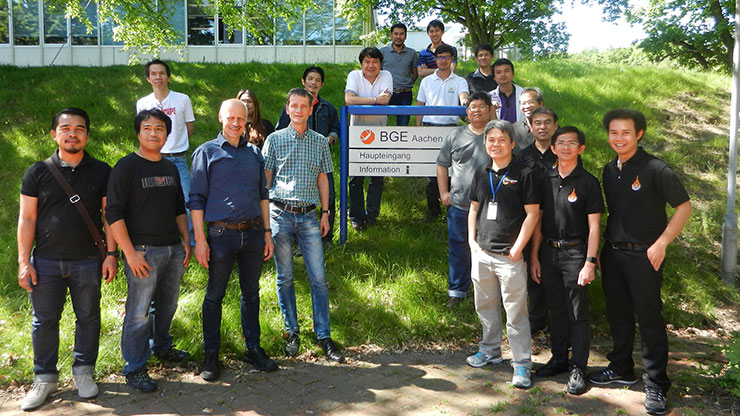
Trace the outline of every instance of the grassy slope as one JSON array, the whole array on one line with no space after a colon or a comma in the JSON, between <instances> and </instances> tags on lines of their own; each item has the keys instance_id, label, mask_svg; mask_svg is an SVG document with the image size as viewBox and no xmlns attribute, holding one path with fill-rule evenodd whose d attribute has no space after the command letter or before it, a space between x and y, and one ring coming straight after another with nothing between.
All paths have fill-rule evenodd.
<instances>
[{"instance_id":1,"label":"grassy slope","mask_svg":"<svg viewBox=\"0 0 740 416\"><path fill-rule=\"evenodd\" d=\"M724 129L729 79L711 74L644 67L600 66L569 60L517 64L516 81L523 86L537 85L544 90L547 105L559 112L562 125L573 124L587 132L587 150L583 157L586 168L600 177L600 167L612 157L599 121L606 110L625 105L646 112L649 126L645 147L669 161L685 181L698 207L686 230L670 248L664 290L666 320L676 325L711 325L713 306L736 296L718 284L718 249L724 205L723 183L726 167L726 140L717 129L693 127L695 119ZM479 334L479 325L472 304L449 312L444 306L446 295L446 228L443 221L429 226L422 221L426 210L422 180L388 179L386 185L380 225L359 235L351 232L347 246L334 248L327 256L327 274L330 281L333 337L346 345L373 343L384 346L452 340L470 341ZM26 293L18 287L15 238L20 180L26 166L49 155L55 147L48 133L51 115L67 105L88 109L93 123L89 152L111 164L136 147L132 123L136 99L151 92L140 67L78 68L0 68L0 73L0 101L5 109L0 115L0 151L3 166L0 170L0 302L0 384L31 378L30 309ZM234 65L174 64L172 89L191 95L196 115L196 131L191 148L214 137L220 127L215 116L220 102L242 88L255 89L265 117L274 122L280 111L286 90L298 85L303 66L246 64ZM176 343L197 356L201 354L200 308L207 276L203 268L194 264L183 278L180 304L173 327ZM126 291L125 278L103 288L101 352L97 367L99 374L120 370L120 328ZM280 355L282 319L275 296L274 268L271 262L264 267L261 295L262 344L270 355ZM239 288L233 280L224 303L223 353L240 353L243 347L238 315ZM307 346L311 346L311 314L309 290L300 258L295 265L299 318ZM344 79L352 65L326 65L327 81L321 93L338 107L343 101ZM59 369L68 376L73 339L74 316L69 305L64 312ZM603 298L599 284L590 286L593 319L598 332L606 332ZM472 69L470 63L461 65L460 74Z\"/></svg>"}]
</instances>

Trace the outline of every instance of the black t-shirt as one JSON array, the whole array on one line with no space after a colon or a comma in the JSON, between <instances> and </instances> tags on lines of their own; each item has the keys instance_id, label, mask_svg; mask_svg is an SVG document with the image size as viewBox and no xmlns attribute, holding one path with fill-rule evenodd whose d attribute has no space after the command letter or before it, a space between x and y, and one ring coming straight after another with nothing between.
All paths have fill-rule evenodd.
<instances>
[{"instance_id":1,"label":"black t-shirt","mask_svg":"<svg viewBox=\"0 0 740 416\"><path fill-rule=\"evenodd\" d=\"M514 157L508 166L497 171L493 171L490 165L484 165L476 171L472 181L470 199L479 203L479 207L477 215L477 236L476 240L482 249L494 252L506 252L514 243L519 234L523 222L526 217L524 205L540 204L540 193L534 178L533 172ZM495 220L488 220L489 204L492 200L493 192L498 187L495 198L497 212Z\"/></svg>"},{"instance_id":2,"label":"black t-shirt","mask_svg":"<svg viewBox=\"0 0 740 416\"><path fill-rule=\"evenodd\" d=\"M541 207L542 213L542 233L547 238L557 240L581 239L587 241L589 231L588 222L588 214L604 213L604 205L599 182L596 178L579 165L566 178L561 178L557 167L551 168L547 174L547 180L543 182Z\"/></svg>"},{"instance_id":3,"label":"black t-shirt","mask_svg":"<svg viewBox=\"0 0 740 416\"><path fill-rule=\"evenodd\" d=\"M178 171L174 163L164 158L154 163L139 156L134 152L118 161L111 173L108 188L106 218L111 225L121 219L125 220L130 239L134 245L143 245L162 246L178 244L181 240L175 217L186 213Z\"/></svg>"},{"instance_id":4,"label":"black t-shirt","mask_svg":"<svg viewBox=\"0 0 740 416\"><path fill-rule=\"evenodd\" d=\"M36 162L26 170L22 180L21 194L37 198L37 213L34 256L54 260L79 260L101 256L85 223L75 206L71 203L67 194L43 162ZM56 152L50 157L72 188L79 196L86 209L92 218L96 228L102 230L102 217L101 212L102 198L106 196L106 188L111 169L107 164L91 157L86 152L81 162L75 167L63 164Z\"/></svg>"},{"instance_id":5,"label":"black t-shirt","mask_svg":"<svg viewBox=\"0 0 740 416\"><path fill-rule=\"evenodd\" d=\"M617 157L606 164L603 170L603 183L607 206L609 211L604 237L606 241L613 243L628 243L650 245L663 233L667 225L666 202L675 208L689 200L689 196L673 170L664 162L647 153L640 147L635 155L623 164L621 172L617 167Z\"/></svg>"}]
</instances>

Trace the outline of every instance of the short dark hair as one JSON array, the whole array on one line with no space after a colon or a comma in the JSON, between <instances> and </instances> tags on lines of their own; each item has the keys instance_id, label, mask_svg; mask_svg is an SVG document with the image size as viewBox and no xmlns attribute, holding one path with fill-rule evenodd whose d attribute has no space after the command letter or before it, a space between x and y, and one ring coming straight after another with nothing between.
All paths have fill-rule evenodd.
<instances>
[{"instance_id":1,"label":"short dark hair","mask_svg":"<svg viewBox=\"0 0 740 416\"><path fill-rule=\"evenodd\" d=\"M310 66L304 70L302 77L302 80L305 80L309 73L315 72L316 73L320 75L322 83L324 82L325 76L324 72L322 68L314 65L315 66Z\"/></svg>"},{"instance_id":2,"label":"short dark hair","mask_svg":"<svg viewBox=\"0 0 740 416\"><path fill-rule=\"evenodd\" d=\"M503 58L499 58L492 64L492 68L496 68L497 66L508 65L511 67L512 72L515 72L514 65L509 59Z\"/></svg>"},{"instance_id":3,"label":"short dark hair","mask_svg":"<svg viewBox=\"0 0 740 416\"><path fill-rule=\"evenodd\" d=\"M56 130L59 123L61 116L66 114L69 115L78 116L84 119L86 129L89 133L89 125L90 123L88 114L83 110L79 108L74 107L70 107L62 110L55 114L52 119L52 130Z\"/></svg>"},{"instance_id":4,"label":"short dark hair","mask_svg":"<svg viewBox=\"0 0 740 416\"><path fill-rule=\"evenodd\" d=\"M454 51L452 46L443 43L435 49L434 56L436 57L441 54L444 53L449 53L450 55L454 55L453 51Z\"/></svg>"},{"instance_id":5,"label":"short dark hair","mask_svg":"<svg viewBox=\"0 0 740 416\"><path fill-rule=\"evenodd\" d=\"M470 106L471 102L475 100L480 100L484 101L484 103L490 107L492 104L491 98L488 92L479 91L472 94L468 97L468 101L466 107L466 108Z\"/></svg>"},{"instance_id":6,"label":"short dark hair","mask_svg":"<svg viewBox=\"0 0 740 416\"><path fill-rule=\"evenodd\" d=\"M303 88L292 88L286 95L286 106L290 104L290 99L294 96L302 96L308 98L309 102L309 104L313 103L313 98L312 94L305 89Z\"/></svg>"},{"instance_id":7,"label":"short dark hair","mask_svg":"<svg viewBox=\"0 0 740 416\"><path fill-rule=\"evenodd\" d=\"M541 114L545 114L551 116L554 122L558 122L558 117L556 113L551 109L547 107L538 107L537 109L533 110L528 118L530 122L533 120L535 115Z\"/></svg>"},{"instance_id":8,"label":"short dark hair","mask_svg":"<svg viewBox=\"0 0 740 416\"><path fill-rule=\"evenodd\" d=\"M390 27L390 32L393 32L394 29L402 29L406 34L407 32L407 27L405 24L401 23L396 23Z\"/></svg>"},{"instance_id":9,"label":"short dark hair","mask_svg":"<svg viewBox=\"0 0 740 416\"><path fill-rule=\"evenodd\" d=\"M554 133L552 137L551 144L555 145L557 138L561 135L568 133L576 133L578 139L579 145L585 145L585 135L581 130L576 127L572 126L565 126L557 129Z\"/></svg>"},{"instance_id":10,"label":"short dark hair","mask_svg":"<svg viewBox=\"0 0 740 416\"><path fill-rule=\"evenodd\" d=\"M505 120L501 120L497 119L498 120L492 120L487 123L484 132L484 137L487 137L488 132L494 129L498 129L507 134L510 140L513 141L514 133L513 125L509 122Z\"/></svg>"},{"instance_id":11,"label":"short dark hair","mask_svg":"<svg viewBox=\"0 0 740 416\"><path fill-rule=\"evenodd\" d=\"M436 27L443 31L445 30L444 24L439 20L438 19L434 19L428 23L426 30L428 33L431 28Z\"/></svg>"},{"instance_id":12,"label":"short dark hair","mask_svg":"<svg viewBox=\"0 0 740 416\"><path fill-rule=\"evenodd\" d=\"M529 88L524 88L521 93L520 96L525 94L526 93L534 92L536 96L536 101L540 103L544 103L544 97L542 92L539 88L535 87L527 87Z\"/></svg>"},{"instance_id":13,"label":"short dark hair","mask_svg":"<svg viewBox=\"0 0 740 416\"><path fill-rule=\"evenodd\" d=\"M378 59L382 65L383 60L383 56L379 49L375 47L365 47L360 53L359 57L359 61L362 65L363 60L367 57Z\"/></svg>"},{"instance_id":14,"label":"short dark hair","mask_svg":"<svg viewBox=\"0 0 740 416\"><path fill-rule=\"evenodd\" d=\"M642 112L635 110L624 108L612 110L606 113L602 121L602 123L607 132L609 131L609 125L612 120L617 119L629 119L633 121L636 133L640 131L645 131L647 127L647 124L645 116Z\"/></svg>"},{"instance_id":15,"label":"short dark hair","mask_svg":"<svg viewBox=\"0 0 740 416\"><path fill-rule=\"evenodd\" d=\"M167 76L169 77L171 76L171 72L169 67L168 64L161 60L157 59L154 59L150 61L145 65L145 74L148 79L149 75L149 70L150 66L155 65L155 64L164 66Z\"/></svg>"},{"instance_id":16,"label":"short dark hair","mask_svg":"<svg viewBox=\"0 0 740 416\"><path fill-rule=\"evenodd\" d=\"M168 137L171 132L172 128L172 122L169 116L168 117L165 113L158 109L151 109L147 110L144 110L138 113L135 118L134 123L135 131L138 136L140 131L141 123L151 118L156 118L165 123L167 133Z\"/></svg>"},{"instance_id":17,"label":"short dark hair","mask_svg":"<svg viewBox=\"0 0 740 416\"><path fill-rule=\"evenodd\" d=\"M491 45L486 43L482 43L484 44L478 44L475 49L474 52L474 57L477 57L478 53L482 50L484 50L489 51L493 56L493 49Z\"/></svg>"}]
</instances>

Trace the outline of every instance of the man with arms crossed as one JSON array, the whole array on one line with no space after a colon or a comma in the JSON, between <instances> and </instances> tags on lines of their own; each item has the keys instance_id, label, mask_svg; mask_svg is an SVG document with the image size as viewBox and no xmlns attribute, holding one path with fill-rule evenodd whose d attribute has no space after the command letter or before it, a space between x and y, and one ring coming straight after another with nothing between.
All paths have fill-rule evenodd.
<instances>
[{"instance_id":1,"label":"man with arms crossed","mask_svg":"<svg viewBox=\"0 0 740 416\"><path fill-rule=\"evenodd\" d=\"M447 45L441 40L445 31L444 24L439 20L435 20L430 21L427 27L427 33L431 42L427 47L419 52L418 65L418 71L419 77L425 77L432 74L437 67L434 54L437 48L442 45ZM455 47L449 45L452 49L452 60L451 69L453 73L456 69L457 55L457 51Z\"/></svg>"},{"instance_id":2,"label":"man with arms crossed","mask_svg":"<svg viewBox=\"0 0 740 416\"><path fill-rule=\"evenodd\" d=\"M37 162L27 169L22 179L17 237L18 243L18 284L29 292L33 315L31 334L34 358L34 383L21 404L21 410L32 410L41 406L56 388L58 380L59 325L68 288L76 319L72 374L80 398L88 399L98 395L98 388L93 379L94 369L98 353L101 320L100 316L101 276L108 284L117 276L117 258L109 254L102 260L95 242L74 203L83 203L98 230L105 228L108 247L114 248L115 244L101 215L106 199L106 190L110 167L105 163L93 158L84 151L89 138L89 118L85 111L77 108L66 108L52 118L51 136L59 148L50 158L79 197L73 202L43 162Z\"/></svg>"},{"instance_id":3,"label":"man with arms crossed","mask_svg":"<svg viewBox=\"0 0 740 416\"><path fill-rule=\"evenodd\" d=\"M166 361L181 362L188 358L189 353L175 348L169 330L177 306L181 278L189 262L191 252L186 211L177 168L174 163L163 158L160 152L171 130L171 119L160 110L144 110L135 117L134 123L139 142L139 149L118 161L110 175L106 216L115 240L123 251L128 289L121 341L122 354L125 361L123 372L130 387L141 392L152 392L158 387L148 374L146 365L151 353ZM157 310L153 319L149 320L150 304Z\"/></svg>"},{"instance_id":4,"label":"man with arms crossed","mask_svg":"<svg viewBox=\"0 0 740 416\"><path fill-rule=\"evenodd\" d=\"M539 214L540 193L533 173L513 157L512 126L508 121L494 120L488 123L484 132L486 149L492 160L478 169L473 178L470 197L471 202L468 220L468 235L472 258L471 277L473 282L476 309L483 328L483 334L478 353L467 357L467 363L474 367L482 367L489 363L502 363L501 350L502 333L501 312L502 303L506 312L507 324L507 335L513 356L511 364L514 369L512 384L519 388L527 388L531 386L530 370L531 366L531 340L526 299L527 277L526 267L522 254L536 226Z\"/></svg>"},{"instance_id":5,"label":"man with arms crossed","mask_svg":"<svg viewBox=\"0 0 740 416\"><path fill-rule=\"evenodd\" d=\"M407 27L402 23L396 23L391 28L391 44L380 49L383 56L383 68L392 74L393 82L393 93L388 105L411 105L413 100L412 91L414 83L418 77L418 70L417 68L418 56L414 49L405 46L405 42L407 34ZM396 115L397 126L408 126L410 117L409 115Z\"/></svg>"},{"instance_id":6,"label":"man with arms crossed","mask_svg":"<svg viewBox=\"0 0 740 416\"><path fill-rule=\"evenodd\" d=\"M618 383L630 385L636 383L632 353L635 335L635 316L639 325L642 342L642 355L645 372L643 379L646 392L645 409L647 413L660 415L666 412L665 396L671 384L667 375L668 347L667 335L662 313L661 286L666 247L680 232L690 217L692 209L689 196L675 173L667 164L644 151L639 145L647 126L645 117L641 112L629 109L619 109L608 112L603 119L603 125L607 132L609 144L616 154L615 158L604 166L602 181L609 214L604 234L605 242L600 256L603 275L602 286L605 295L607 316L614 345L606 357L610 362L607 367L589 374L589 381L601 385ZM676 209L669 222L666 213L666 203Z\"/></svg>"},{"instance_id":7,"label":"man with arms crossed","mask_svg":"<svg viewBox=\"0 0 740 416\"><path fill-rule=\"evenodd\" d=\"M244 359L262 371L277 371L277 364L269 358L260 346L259 305L259 282L263 261L271 258L274 247L269 226L269 204L263 160L260 150L245 138L247 109L244 103L234 98L222 102L218 117L223 129L216 138L198 147L193 154L191 191L189 201L196 239L195 254L197 261L208 270L208 282L202 308L202 319L204 346L204 361L199 372L204 380L213 381L219 378L221 366L218 358L221 341L220 334L222 311L222 303L235 261L238 266L239 283L241 290L241 323L246 346ZM204 231L204 222L208 222L207 235Z\"/></svg>"}]
</instances>

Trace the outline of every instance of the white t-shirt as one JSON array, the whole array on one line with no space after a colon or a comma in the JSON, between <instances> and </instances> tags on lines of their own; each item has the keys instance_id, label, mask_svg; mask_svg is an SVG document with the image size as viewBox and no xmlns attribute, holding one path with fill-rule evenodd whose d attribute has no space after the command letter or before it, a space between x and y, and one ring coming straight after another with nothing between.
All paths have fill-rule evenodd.
<instances>
[{"instance_id":1,"label":"white t-shirt","mask_svg":"<svg viewBox=\"0 0 740 416\"><path fill-rule=\"evenodd\" d=\"M425 106L460 106L459 97L462 92L469 92L467 81L463 78L451 73L444 81L437 75L438 69L433 74L422 79L419 88L417 96L417 101L425 103ZM425 115L421 121L436 124L457 124L458 116L435 116Z\"/></svg>"},{"instance_id":2,"label":"white t-shirt","mask_svg":"<svg viewBox=\"0 0 740 416\"><path fill-rule=\"evenodd\" d=\"M392 94L393 88L393 81L391 73L386 70L381 70L373 83L370 83L363 75L362 70L353 70L348 75L345 89L345 93L349 92L353 93L359 97L376 97L383 93ZM363 125L372 126L376 125L383 126L387 124L387 116L382 116L352 115L350 125Z\"/></svg>"},{"instance_id":3,"label":"white t-shirt","mask_svg":"<svg viewBox=\"0 0 740 416\"><path fill-rule=\"evenodd\" d=\"M189 138L186 126L186 122L192 122L195 120L191 102L188 96L177 92L172 91L160 102L155 98L154 93L142 98L137 101L136 108L137 114L144 110L155 109L159 109L169 116L172 121L172 129L163 148L161 150L162 153L178 153L187 151L189 147Z\"/></svg>"}]
</instances>

